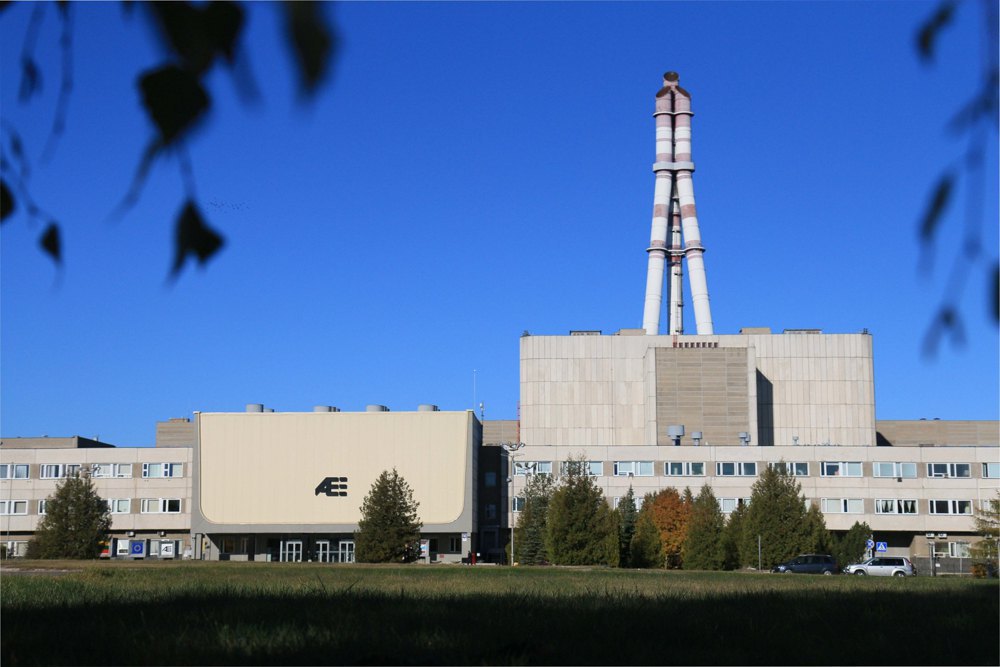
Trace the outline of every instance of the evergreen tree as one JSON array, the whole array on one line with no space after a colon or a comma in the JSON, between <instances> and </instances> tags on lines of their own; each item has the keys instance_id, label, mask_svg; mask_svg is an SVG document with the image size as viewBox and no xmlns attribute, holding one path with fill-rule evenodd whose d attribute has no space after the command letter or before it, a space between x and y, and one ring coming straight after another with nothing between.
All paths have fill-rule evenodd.
<instances>
[{"instance_id":1,"label":"evergreen tree","mask_svg":"<svg viewBox=\"0 0 1000 667\"><path fill-rule=\"evenodd\" d=\"M648 505L651 516L660 533L661 549L663 557L663 562L667 568L679 568L682 562L681 550L685 537L692 503L686 501L675 488L667 487L657 492L643 503L643 511ZM691 497L689 488L685 493L685 497Z\"/></svg>"},{"instance_id":2,"label":"evergreen tree","mask_svg":"<svg viewBox=\"0 0 1000 667\"><path fill-rule=\"evenodd\" d=\"M995 576L998 571L998 555L1000 555L1000 491L995 498L990 499L988 505L976 514L975 519L976 530L982 538L972 546L970 555L974 560L974 571L979 576Z\"/></svg>"},{"instance_id":3,"label":"evergreen tree","mask_svg":"<svg viewBox=\"0 0 1000 667\"><path fill-rule=\"evenodd\" d=\"M867 523L856 522L841 538L833 540L833 547L831 551L841 569L848 565L861 562L867 549L867 540L871 538L872 532Z\"/></svg>"},{"instance_id":4,"label":"evergreen tree","mask_svg":"<svg viewBox=\"0 0 1000 667\"><path fill-rule=\"evenodd\" d=\"M824 516L815 503L810 503L805 518L805 532L806 540L802 547L803 552L834 555L836 541L826 527Z\"/></svg>"},{"instance_id":5,"label":"evergreen tree","mask_svg":"<svg viewBox=\"0 0 1000 667\"><path fill-rule=\"evenodd\" d=\"M740 569L744 563L749 562L741 552L743 545L743 535L744 521L747 510L746 505L740 504L729 516L725 523L722 540L724 556L724 568L730 570ZM754 562L756 562L756 547L754 553Z\"/></svg>"},{"instance_id":6,"label":"evergreen tree","mask_svg":"<svg viewBox=\"0 0 1000 667\"><path fill-rule=\"evenodd\" d=\"M355 557L358 562L405 562L415 559L419 553L420 532L422 524L417 515L418 503L414 501L412 491L407 482L394 470L383 471L373 484L361 507L361 516L355 536Z\"/></svg>"},{"instance_id":7,"label":"evergreen tree","mask_svg":"<svg viewBox=\"0 0 1000 667\"><path fill-rule=\"evenodd\" d=\"M538 565L550 562L546 542L548 509L553 490L553 478L549 475L531 474L528 478L524 493L524 504L519 514L515 528L515 556L514 561L524 565Z\"/></svg>"},{"instance_id":8,"label":"evergreen tree","mask_svg":"<svg viewBox=\"0 0 1000 667\"><path fill-rule=\"evenodd\" d=\"M619 530L619 567L631 567L631 561L630 552L632 539L635 533L638 514L635 503L635 497L631 484L625 496L621 498L615 511Z\"/></svg>"},{"instance_id":9,"label":"evergreen tree","mask_svg":"<svg viewBox=\"0 0 1000 667\"><path fill-rule=\"evenodd\" d=\"M647 495L642 508L637 515L635 532L630 542L630 566L637 568L660 568L664 566L660 533L652 517L652 511L650 502L651 496Z\"/></svg>"},{"instance_id":10,"label":"evergreen tree","mask_svg":"<svg viewBox=\"0 0 1000 667\"><path fill-rule=\"evenodd\" d=\"M46 500L46 513L38 525L33 539L28 546L27 557L32 558L47 558L93 559L99 556L111 525L110 513L106 502L99 497L89 475L67 477L59 483L53 495Z\"/></svg>"},{"instance_id":11,"label":"evergreen tree","mask_svg":"<svg viewBox=\"0 0 1000 667\"><path fill-rule=\"evenodd\" d=\"M547 525L547 544L552 563L562 565L606 565L617 566L619 557L618 534L612 512L601 490L587 473L587 465L585 459L571 459L565 463L565 471L552 495L548 510Z\"/></svg>"},{"instance_id":12,"label":"evergreen tree","mask_svg":"<svg viewBox=\"0 0 1000 667\"><path fill-rule=\"evenodd\" d=\"M806 550L810 543L810 529L806 522L807 508L798 482L784 470L767 466L753 485L750 503L743 521L741 552L741 560L746 564L757 566L757 541L760 536L760 563L765 570ZM749 553L754 556L748 559Z\"/></svg>"},{"instance_id":13,"label":"evergreen tree","mask_svg":"<svg viewBox=\"0 0 1000 667\"><path fill-rule=\"evenodd\" d=\"M685 539L682 546L683 569L714 570L722 569L726 561L723 543L724 520L717 500L712 490L708 485L704 485L696 498L692 501L691 512Z\"/></svg>"}]
</instances>

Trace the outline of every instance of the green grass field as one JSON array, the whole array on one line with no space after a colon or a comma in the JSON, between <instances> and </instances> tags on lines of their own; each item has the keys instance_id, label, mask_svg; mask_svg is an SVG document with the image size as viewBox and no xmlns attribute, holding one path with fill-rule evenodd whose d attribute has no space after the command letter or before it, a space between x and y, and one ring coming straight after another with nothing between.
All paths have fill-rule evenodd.
<instances>
[{"instance_id":1,"label":"green grass field","mask_svg":"<svg viewBox=\"0 0 1000 667\"><path fill-rule=\"evenodd\" d=\"M176 562L172 563L19 562L16 573L6 564L0 577L0 661L3 665L182 664L855 664L997 665L1000 661L1000 591L996 581L946 578L894 579L734 573L702 573L585 569Z\"/></svg>"}]
</instances>

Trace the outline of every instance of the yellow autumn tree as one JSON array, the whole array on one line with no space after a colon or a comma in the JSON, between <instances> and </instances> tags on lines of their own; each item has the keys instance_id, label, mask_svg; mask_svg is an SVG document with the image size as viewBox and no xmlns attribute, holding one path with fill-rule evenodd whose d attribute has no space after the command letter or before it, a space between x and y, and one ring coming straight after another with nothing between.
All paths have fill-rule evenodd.
<instances>
[{"instance_id":1,"label":"yellow autumn tree","mask_svg":"<svg viewBox=\"0 0 1000 667\"><path fill-rule=\"evenodd\" d=\"M641 509L641 513L647 513L659 531L661 540L661 551L665 568L679 568L682 564L682 547L686 538L693 497L689 489L685 489L683 496L676 488L669 487L647 496Z\"/></svg>"}]
</instances>

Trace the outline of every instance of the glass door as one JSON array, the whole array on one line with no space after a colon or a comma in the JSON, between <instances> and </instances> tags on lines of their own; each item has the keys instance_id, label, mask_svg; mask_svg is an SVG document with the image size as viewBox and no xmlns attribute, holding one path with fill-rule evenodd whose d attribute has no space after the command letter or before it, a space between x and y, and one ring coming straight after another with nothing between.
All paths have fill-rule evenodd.
<instances>
[{"instance_id":1,"label":"glass door","mask_svg":"<svg viewBox=\"0 0 1000 667\"><path fill-rule=\"evenodd\" d=\"M339 543L339 562L344 563L353 563L355 560L354 554L355 548L355 544L353 540L341 540Z\"/></svg>"},{"instance_id":2,"label":"glass door","mask_svg":"<svg viewBox=\"0 0 1000 667\"><path fill-rule=\"evenodd\" d=\"M318 562L326 563L331 561L332 552L331 551L331 545L329 540L320 540L316 542L316 558Z\"/></svg>"},{"instance_id":3,"label":"glass door","mask_svg":"<svg viewBox=\"0 0 1000 667\"><path fill-rule=\"evenodd\" d=\"M303 544L302 540L282 540L280 550L280 562L301 562L302 558Z\"/></svg>"}]
</instances>

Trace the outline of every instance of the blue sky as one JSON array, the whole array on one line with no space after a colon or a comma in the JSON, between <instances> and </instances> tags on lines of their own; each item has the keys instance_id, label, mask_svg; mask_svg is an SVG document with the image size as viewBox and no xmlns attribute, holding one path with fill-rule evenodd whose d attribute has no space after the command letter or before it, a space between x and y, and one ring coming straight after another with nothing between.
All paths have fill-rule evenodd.
<instances>
[{"instance_id":1,"label":"blue sky","mask_svg":"<svg viewBox=\"0 0 1000 667\"><path fill-rule=\"evenodd\" d=\"M185 195L177 161L158 162L137 205L119 221L109 221L151 132L133 84L137 73L163 61L139 12L127 18L117 3L75 5L75 78L66 131L49 163L38 163L54 113L59 73L55 11L49 12L38 40L43 92L26 106L17 102L19 52L31 5L14 5L0 16L3 118L19 130L33 162L31 193L63 223L65 267L60 275L36 246L41 229L20 215L3 225L0 276L0 431L4 436L83 435L122 445L152 445L157 420L262 403L280 410L308 410L320 403L355 411L375 402L403 411L429 402L451 411L484 402L486 418L517 417L519 335L641 327L653 188L653 101L664 71L676 70L693 97L695 185L716 333L735 333L744 325L874 334L877 418L998 419L998 337L989 315L984 264L976 265L959 301L969 341L924 359L920 346L961 243L962 207L951 209L932 257L921 256L916 226L939 173L958 161L966 144L945 132L945 123L977 87L981 25L978 5L966 2L943 37L934 67L922 66L913 47L915 31L936 5L918 2L568 3L348 3L329 7L344 40L334 77L310 106L299 105L274 6L252 4L244 43L263 103L246 107L225 70L212 74L213 117L188 144L201 211L228 241L204 271L191 266L169 287L173 225ZM986 167L984 246L991 261L997 254L997 163L994 143Z\"/></svg>"}]
</instances>

